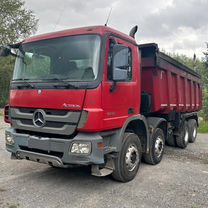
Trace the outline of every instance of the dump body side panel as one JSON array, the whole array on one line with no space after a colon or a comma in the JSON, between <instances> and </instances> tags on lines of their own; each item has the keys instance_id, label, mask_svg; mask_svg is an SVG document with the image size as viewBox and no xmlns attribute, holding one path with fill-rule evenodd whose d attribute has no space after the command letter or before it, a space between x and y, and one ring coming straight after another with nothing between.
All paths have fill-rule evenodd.
<instances>
[{"instance_id":1,"label":"dump body side panel","mask_svg":"<svg viewBox=\"0 0 208 208\"><path fill-rule=\"evenodd\" d=\"M202 106L201 99L202 101L201 85L201 81L200 77L196 72L181 64L175 60L164 54L159 52L158 48L156 44L147 44L139 46L141 54L142 60L141 59L142 65L142 92L145 92L151 95L152 103L151 112L156 112L164 114L167 114L173 111L180 112L190 112L199 111Z\"/></svg>"}]
</instances>

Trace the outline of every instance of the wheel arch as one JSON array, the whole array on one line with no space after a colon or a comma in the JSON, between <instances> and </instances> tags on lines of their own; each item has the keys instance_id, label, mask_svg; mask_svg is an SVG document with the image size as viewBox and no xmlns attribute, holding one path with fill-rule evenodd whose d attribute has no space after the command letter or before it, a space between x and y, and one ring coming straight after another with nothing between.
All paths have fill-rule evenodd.
<instances>
[{"instance_id":1,"label":"wheel arch","mask_svg":"<svg viewBox=\"0 0 208 208\"><path fill-rule=\"evenodd\" d=\"M162 129L164 133L165 139L167 138L168 123L166 119L157 117L148 117L147 120L150 131L150 140L151 142L151 138L153 133L156 128L160 128Z\"/></svg>"},{"instance_id":2,"label":"wheel arch","mask_svg":"<svg viewBox=\"0 0 208 208\"><path fill-rule=\"evenodd\" d=\"M185 121L187 121L191 119L192 119L196 120L197 124L198 127L199 125L198 116L197 112L192 112L194 113L186 113L181 116L183 117Z\"/></svg>"},{"instance_id":3,"label":"wheel arch","mask_svg":"<svg viewBox=\"0 0 208 208\"><path fill-rule=\"evenodd\" d=\"M117 131L117 132L113 137L112 141L114 146L116 146L117 151L120 151L122 146L124 133L127 132L131 132L137 134L140 139L140 143L141 141L143 151L149 151L149 131L147 122L146 117L145 117L142 115L137 115L135 116L129 117L124 124L122 128Z\"/></svg>"},{"instance_id":4,"label":"wheel arch","mask_svg":"<svg viewBox=\"0 0 208 208\"><path fill-rule=\"evenodd\" d=\"M148 140L149 136L148 126L146 122L146 118L145 120L143 119L133 119L135 120L131 120L127 125L124 132L132 132L136 134L140 139L140 140L142 147L142 151L145 152L147 151L148 144Z\"/></svg>"},{"instance_id":5,"label":"wheel arch","mask_svg":"<svg viewBox=\"0 0 208 208\"><path fill-rule=\"evenodd\" d=\"M142 115L137 115L128 118L121 129L118 130L112 137L111 141L111 145L115 146L116 148L116 152L119 152L121 149L123 141L123 137L125 132L132 132L136 134L137 134L140 139L142 146L143 152L145 153L149 153L150 149L151 143L152 134L154 130L155 129L159 127L160 128L164 131L165 139L167 135L167 122L164 118L152 117L146 117Z\"/></svg>"}]
</instances>

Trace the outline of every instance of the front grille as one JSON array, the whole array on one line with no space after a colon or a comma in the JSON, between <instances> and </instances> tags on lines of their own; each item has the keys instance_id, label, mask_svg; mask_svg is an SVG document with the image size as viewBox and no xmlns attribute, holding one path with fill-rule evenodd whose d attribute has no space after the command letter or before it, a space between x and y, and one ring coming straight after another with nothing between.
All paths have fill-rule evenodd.
<instances>
[{"instance_id":1,"label":"front grille","mask_svg":"<svg viewBox=\"0 0 208 208\"><path fill-rule=\"evenodd\" d=\"M66 123L61 122L49 121L47 121L45 125L45 127L58 128L63 128L65 124ZM33 125L33 121L30 119L21 119L21 122L26 125ZM74 123L68 123L74 125L75 124L77 123L72 124Z\"/></svg>"},{"instance_id":2,"label":"front grille","mask_svg":"<svg viewBox=\"0 0 208 208\"><path fill-rule=\"evenodd\" d=\"M54 110L48 109L39 109L44 116L43 115L44 121L45 121L43 126L40 126L34 125L34 120L33 122L34 115L37 111L37 109L29 108L11 108L10 111L12 125L15 129L20 130L43 133L48 134L65 135L69 136L71 135L75 132L77 125L78 124L81 112L79 111Z\"/></svg>"},{"instance_id":3,"label":"front grille","mask_svg":"<svg viewBox=\"0 0 208 208\"><path fill-rule=\"evenodd\" d=\"M44 109L45 113L48 115L55 115L60 116L64 116L70 111L64 110L60 110L48 109ZM37 109L29 108L18 108L21 113L31 113L33 114L36 110Z\"/></svg>"},{"instance_id":4,"label":"front grille","mask_svg":"<svg viewBox=\"0 0 208 208\"><path fill-rule=\"evenodd\" d=\"M20 146L21 151L22 150L34 152L48 155L55 156L61 158L63 157L63 152L51 151L50 152L42 150L31 148L25 147L27 146Z\"/></svg>"},{"instance_id":5,"label":"front grille","mask_svg":"<svg viewBox=\"0 0 208 208\"><path fill-rule=\"evenodd\" d=\"M55 134L46 133L31 131L19 129L16 129L16 132L22 134L26 134L31 136L44 137L48 138L63 139L72 139L77 135L77 131L76 130L73 134L69 135L65 135Z\"/></svg>"}]
</instances>

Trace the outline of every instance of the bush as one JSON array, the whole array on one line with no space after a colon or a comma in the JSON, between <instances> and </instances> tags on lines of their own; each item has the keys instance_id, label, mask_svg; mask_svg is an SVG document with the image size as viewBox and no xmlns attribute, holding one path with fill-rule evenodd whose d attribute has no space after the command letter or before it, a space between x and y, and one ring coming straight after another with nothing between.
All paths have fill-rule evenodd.
<instances>
[{"instance_id":1,"label":"bush","mask_svg":"<svg viewBox=\"0 0 208 208\"><path fill-rule=\"evenodd\" d=\"M201 133L208 133L208 122L204 121L202 121L199 125L198 132Z\"/></svg>"},{"instance_id":2,"label":"bush","mask_svg":"<svg viewBox=\"0 0 208 208\"><path fill-rule=\"evenodd\" d=\"M10 57L6 58L0 58L0 108L4 107L5 105L8 101L9 90L10 82L12 75L14 64L14 59L13 57Z\"/></svg>"}]
</instances>

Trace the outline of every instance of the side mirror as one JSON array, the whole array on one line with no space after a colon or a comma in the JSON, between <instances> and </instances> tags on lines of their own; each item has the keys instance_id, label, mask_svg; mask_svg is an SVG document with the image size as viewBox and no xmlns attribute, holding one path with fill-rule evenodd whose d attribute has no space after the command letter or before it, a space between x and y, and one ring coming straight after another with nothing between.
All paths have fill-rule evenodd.
<instances>
[{"instance_id":1,"label":"side mirror","mask_svg":"<svg viewBox=\"0 0 208 208\"><path fill-rule=\"evenodd\" d=\"M12 55L11 48L10 48L7 46L0 46L0 57L6 57L10 55Z\"/></svg>"},{"instance_id":2,"label":"side mirror","mask_svg":"<svg viewBox=\"0 0 208 208\"><path fill-rule=\"evenodd\" d=\"M117 44L113 46L113 53L112 70L112 77L113 81L123 81L127 80L128 76L129 64L129 48L123 45L121 45Z\"/></svg>"}]
</instances>

